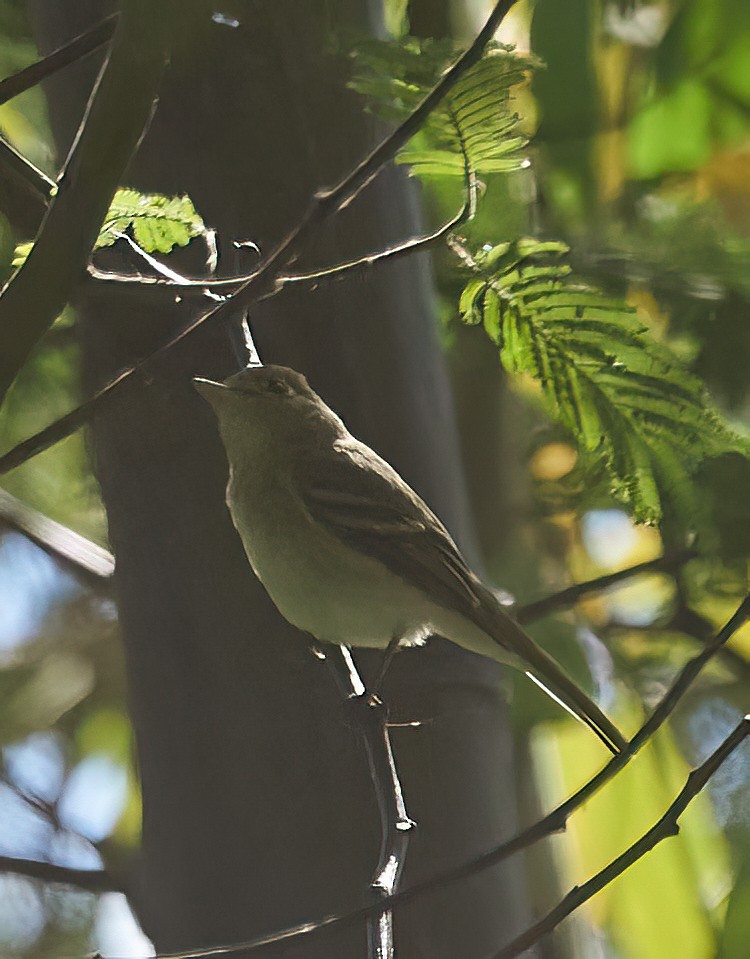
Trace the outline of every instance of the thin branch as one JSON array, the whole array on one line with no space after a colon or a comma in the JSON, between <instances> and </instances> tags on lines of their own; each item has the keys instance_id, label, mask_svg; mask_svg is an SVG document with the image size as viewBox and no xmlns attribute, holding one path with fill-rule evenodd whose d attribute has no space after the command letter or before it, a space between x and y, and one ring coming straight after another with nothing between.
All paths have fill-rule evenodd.
<instances>
[{"instance_id":1,"label":"thin branch","mask_svg":"<svg viewBox=\"0 0 750 959\"><path fill-rule=\"evenodd\" d=\"M0 784L13 793L15 797L35 815L52 827L56 835L73 838L78 844L83 843L102 858L104 854L105 843L95 842L81 833L67 827L61 821L58 808L60 800L51 802L27 790L16 782L7 772L0 756ZM49 881L59 881L50 875L50 870L66 870L66 875L74 877L80 872L82 876L81 884L71 877L71 883L88 889L88 882L97 883L96 875L108 873L106 869L94 870L81 870L60 866L55 866L45 861L20 859L15 857L3 856L0 860L0 872L23 872L33 878L49 879ZM126 892L124 879L115 885L110 872L108 882L117 890ZM44 875L40 875L40 870L44 870ZM62 877L60 881L68 881Z\"/></svg>"},{"instance_id":2,"label":"thin branch","mask_svg":"<svg viewBox=\"0 0 750 959\"><path fill-rule=\"evenodd\" d=\"M302 273L282 274L276 280L277 287L281 288L287 285L303 283L315 283L361 269L369 269L384 261L392 261L430 247L444 238L467 220L471 209L471 201L467 198L460 210L451 218L434 231L354 259ZM97 282L141 286L164 289L172 293L192 290L203 293L207 291L231 294L255 276L250 274L220 278L198 278L175 275L145 276L138 274L123 274L101 270L92 265L88 271L91 278Z\"/></svg>"},{"instance_id":3,"label":"thin branch","mask_svg":"<svg viewBox=\"0 0 750 959\"><path fill-rule=\"evenodd\" d=\"M466 193L464 202L460 210L440 227L431 233L405 241L400 244L345 262L329 267L306 273L285 275L278 278L277 282L280 286L302 282L315 282L333 277L349 271L373 267L384 260L393 260L429 247L446 238L457 228L475 215L477 184L475 175L469 168L467 155L464 149Z\"/></svg>"},{"instance_id":4,"label":"thin branch","mask_svg":"<svg viewBox=\"0 0 750 959\"><path fill-rule=\"evenodd\" d=\"M92 893L124 892L124 886L119 883L105 870L92 870L80 869L27 859L0 856L0 873L11 873L51 883L63 883Z\"/></svg>"},{"instance_id":5,"label":"thin branch","mask_svg":"<svg viewBox=\"0 0 750 959\"><path fill-rule=\"evenodd\" d=\"M701 643L707 642L710 636L711 628L710 622L698 613L686 606L681 606L675 613L665 628L677 630L691 637ZM750 663L736 648L725 646L719 652L720 659L725 665L746 680L750 679Z\"/></svg>"},{"instance_id":6,"label":"thin branch","mask_svg":"<svg viewBox=\"0 0 750 959\"><path fill-rule=\"evenodd\" d=\"M348 913L331 915L245 942L178 953L160 954L155 959L216 959L223 956L258 953L268 946L321 934L329 929L351 925L381 911L416 899L428 892L467 878L496 865L521 849L564 829L570 815L624 768L665 722L704 666L728 640L750 617L750 596L748 594L732 616L700 654L689 661L677 675L672 685L647 720L631 740L625 750L616 756L575 793L540 820L497 847L457 867L447 870L396 893L377 904L364 906Z\"/></svg>"},{"instance_id":7,"label":"thin branch","mask_svg":"<svg viewBox=\"0 0 750 959\"><path fill-rule=\"evenodd\" d=\"M190 322L143 361L123 371L84 404L16 447L0 458L0 476L69 435L107 402L113 393L137 373L148 369L176 346L190 337L207 322L217 324L231 321L242 308L274 291L280 270L296 256L317 226L352 200L380 171L417 131L432 111L471 66L481 58L484 49L505 16L518 0L499 0L472 44L445 74L410 116L388 136L359 164L333 188L316 194L307 212L293 229L261 261L259 265L232 297Z\"/></svg>"},{"instance_id":8,"label":"thin branch","mask_svg":"<svg viewBox=\"0 0 750 959\"><path fill-rule=\"evenodd\" d=\"M109 582L114 570L114 558L111 553L72 530L29 506L0 488L0 526L5 526L21 533L50 555L59 560L74 573L96 587Z\"/></svg>"},{"instance_id":9,"label":"thin branch","mask_svg":"<svg viewBox=\"0 0 750 959\"><path fill-rule=\"evenodd\" d=\"M518 607L515 612L518 622L525 625L558 611L572 607L587 595L609 589L639 574L658 572L677 573L680 568L697 554L695 550L687 549L673 554L665 554L653 560L643 562L613 573L579 583L537 601ZM681 632L702 643L707 642L713 636L710 622L686 606L681 605L668 622L657 627L665 631L673 630ZM732 647L723 646L718 653L719 658L736 673L746 679L750 677L750 663ZM611 627L630 629L639 627L611 623Z\"/></svg>"},{"instance_id":10,"label":"thin branch","mask_svg":"<svg viewBox=\"0 0 750 959\"><path fill-rule=\"evenodd\" d=\"M165 281L171 285L180 287L184 286L186 279L166 265L162 263L145 250L133 239L125 232L117 230L113 230L113 235L127 243L136 255L142 259ZM205 293L205 288L206 284L203 284Z\"/></svg>"},{"instance_id":11,"label":"thin branch","mask_svg":"<svg viewBox=\"0 0 750 959\"><path fill-rule=\"evenodd\" d=\"M34 177L34 184L30 184L26 175L28 164L21 170L16 170L17 157L11 156L13 150L6 141L0 138L0 207L16 233L21 236L32 236L36 234L48 207L48 193L51 189L44 181L44 176L40 171L36 171L39 175Z\"/></svg>"},{"instance_id":12,"label":"thin branch","mask_svg":"<svg viewBox=\"0 0 750 959\"><path fill-rule=\"evenodd\" d=\"M734 730L704 762L690 773L683 788L661 818L639 839L624 852L582 885L572 888L555 908L513 941L493 955L492 959L514 959L552 931L559 923L623 873L662 841L679 833L679 819L693 799L699 794L723 763L750 734L750 716L745 716Z\"/></svg>"},{"instance_id":13,"label":"thin branch","mask_svg":"<svg viewBox=\"0 0 750 959\"><path fill-rule=\"evenodd\" d=\"M17 445L0 457L0 475L7 473L70 435L87 422L94 413L102 410L113 397L119 385L132 375L133 369L127 369L112 380L101 390L92 397L42 430Z\"/></svg>"},{"instance_id":14,"label":"thin branch","mask_svg":"<svg viewBox=\"0 0 750 959\"><path fill-rule=\"evenodd\" d=\"M0 163L25 184L29 188L46 204L57 191L57 186L55 182L25 157L3 137L0 136Z\"/></svg>"},{"instance_id":15,"label":"thin branch","mask_svg":"<svg viewBox=\"0 0 750 959\"><path fill-rule=\"evenodd\" d=\"M607 634L611 632L651 632L655 629L664 632L678 632L696 641L702 646L712 638L712 627L709 621L689 607L677 609L667 622L641 625L612 620L602 628ZM750 662L735 648L723 645L717 654L717 659L736 675L746 681L750 679Z\"/></svg>"},{"instance_id":16,"label":"thin branch","mask_svg":"<svg viewBox=\"0 0 750 959\"><path fill-rule=\"evenodd\" d=\"M641 573L666 572L673 572L696 555L693 550L685 550L676 554L665 554L655 559L643 562L624 569L576 584L539 600L519 607L516 612L516 618L520 624L529 624L554 612L572 607L587 595L605 590Z\"/></svg>"},{"instance_id":17,"label":"thin branch","mask_svg":"<svg viewBox=\"0 0 750 959\"><path fill-rule=\"evenodd\" d=\"M376 795L381 823L381 839L379 857L369 886L376 902L385 902L399 890L410 842L411 834L415 824L407 814L402 788L395 764L387 721L387 709L383 703L369 699L363 706L367 711L363 721L363 735L371 778L376 787ZM385 907L368 918L368 948L371 959L394 959L393 908Z\"/></svg>"},{"instance_id":18,"label":"thin branch","mask_svg":"<svg viewBox=\"0 0 750 959\"><path fill-rule=\"evenodd\" d=\"M107 17L91 28L56 50L30 65L0 81L0 106L16 96L36 85L59 70L84 58L108 42L114 34L118 13Z\"/></svg>"},{"instance_id":19,"label":"thin branch","mask_svg":"<svg viewBox=\"0 0 750 959\"><path fill-rule=\"evenodd\" d=\"M27 259L0 293L0 399L5 393L40 337L59 315L79 281L120 178L150 120L173 33L175 8L172 2L155 5L148 0L124 0L109 56L103 67L39 233Z\"/></svg>"},{"instance_id":20,"label":"thin branch","mask_svg":"<svg viewBox=\"0 0 750 959\"><path fill-rule=\"evenodd\" d=\"M330 667L340 692L356 711L357 728L363 741L380 817L381 839L379 856L370 885L375 902L386 900L398 890L408 850L411 831L415 825L407 813L401 784L395 764L387 722L387 708L379 698L369 694L359 674L349 649L342 646L335 651L318 647L318 655L323 657ZM367 917L368 955L373 959L395 959L392 909L386 908Z\"/></svg>"},{"instance_id":21,"label":"thin branch","mask_svg":"<svg viewBox=\"0 0 750 959\"><path fill-rule=\"evenodd\" d=\"M347 261L305 272L281 275L276 278L277 292L287 285L299 283L315 283L353 271L368 269L386 260L395 260L418 251L426 249L447 237L461 225L475 216L477 201L477 178L471 167L467 151L462 139L460 143L464 164L465 195L461 208L449 219L434 231ZM179 275L146 253L126 234L120 232L119 237L127 241L135 252L149 263L160 276L129 275L100 270L90 263L88 270L90 276L97 281L166 288L171 291L195 289L206 295L217 292L235 292L242 284L251 280L255 274L250 274L221 278L190 278Z\"/></svg>"}]
</instances>

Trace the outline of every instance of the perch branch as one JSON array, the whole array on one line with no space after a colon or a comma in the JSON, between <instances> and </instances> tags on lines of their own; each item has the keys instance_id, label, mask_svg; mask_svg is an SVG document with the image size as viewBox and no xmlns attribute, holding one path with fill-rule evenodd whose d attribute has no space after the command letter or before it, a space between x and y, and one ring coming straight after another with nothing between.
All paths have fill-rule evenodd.
<instances>
[{"instance_id":1,"label":"perch branch","mask_svg":"<svg viewBox=\"0 0 750 959\"><path fill-rule=\"evenodd\" d=\"M616 756L575 793L540 820L497 847L467 862L400 891L373 906L369 904L349 913L331 915L245 942L161 956L156 959L218 959L225 956L259 953L266 947L320 934L332 928L351 925L381 911L413 900L428 892L467 878L495 865L539 840L564 829L570 815L619 772L649 740L670 716L680 699L706 664L728 640L750 617L750 595L748 595L703 651L687 663L677 675L672 685L624 750Z\"/></svg>"},{"instance_id":2,"label":"perch branch","mask_svg":"<svg viewBox=\"0 0 750 959\"><path fill-rule=\"evenodd\" d=\"M408 849L410 832L415 825L407 814L401 785L395 764L387 723L387 709L382 701L369 695L347 647L339 647L340 658L321 648L320 653L328 662L340 691L356 710L357 727L364 745L380 817L381 837L379 857L370 886L375 902L388 900L398 889ZM372 959L395 959L392 909L374 910L367 918L368 955Z\"/></svg>"}]
</instances>

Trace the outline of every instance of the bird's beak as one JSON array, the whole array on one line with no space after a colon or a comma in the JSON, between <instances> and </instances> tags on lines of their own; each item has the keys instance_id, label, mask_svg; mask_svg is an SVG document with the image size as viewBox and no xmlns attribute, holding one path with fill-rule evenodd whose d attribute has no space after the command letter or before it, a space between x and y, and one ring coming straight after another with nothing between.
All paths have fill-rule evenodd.
<instances>
[{"instance_id":1,"label":"bird's beak","mask_svg":"<svg viewBox=\"0 0 750 959\"><path fill-rule=\"evenodd\" d=\"M223 383L200 377L194 377L192 382L198 393L211 404L222 393L226 392L228 389Z\"/></svg>"}]
</instances>

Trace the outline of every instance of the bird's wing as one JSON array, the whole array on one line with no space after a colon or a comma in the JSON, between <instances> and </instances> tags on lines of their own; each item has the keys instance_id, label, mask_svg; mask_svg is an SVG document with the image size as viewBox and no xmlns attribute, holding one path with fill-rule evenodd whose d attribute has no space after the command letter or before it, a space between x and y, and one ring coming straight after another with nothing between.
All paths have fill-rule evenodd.
<instances>
[{"instance_id":1,"label":"bird's wing","mask_svg":"<svg viewBox=\"0 0 750 959\"><path fill-rule=\"evenodd\" d=\"M304 464L304 481L295 485L304 490L303 501L312 519L354 549L378 561L409 584L418 588L438 604L461 612L474 620L486 601L486 589L466 564L446 529L422 501L387 463L364 444L349 439L335 443L335 456L326 457L320 468L309 462Z\"/></svg>"},{"instance_id":2,"label":"bird's wing","mask_svg":"<svg viewBox=\"0 0 750 959\"><path fill-rule=\"evenodd\" d=\"M328 456L318 464L311 459L300 464L305 474L295 486L304 491L302 498L311 518L352 548L377 560L406 582L419 589L437 604L463 614L499 645L530 667L528 672L543 689L591 729L615 754L623 749L626 740L599 708L523 630L502 608L493 595L467 566L448 532L423 502L385 461L367 447L352 438L335 442L335 456Z\"/></svg>"}]
</instances>

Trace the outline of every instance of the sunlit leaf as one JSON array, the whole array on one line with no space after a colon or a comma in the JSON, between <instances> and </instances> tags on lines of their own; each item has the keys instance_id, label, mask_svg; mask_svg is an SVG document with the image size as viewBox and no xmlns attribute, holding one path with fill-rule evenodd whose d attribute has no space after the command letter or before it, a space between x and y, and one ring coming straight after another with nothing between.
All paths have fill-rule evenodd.
<instances>
[{"instance_id":1,"label":"sunlit leaf","mask_svg":"<svg viewBox=\"0 0 750 959\"><path fill-rule=\"evenodd\" d=\"M188 196L170 197L160 194L142 194L132 189L119 189L115 195L104 222L95 249L111 245L118 239L118 235L132 229L135 241L148 253L170 253L175 246L185 246L193 238L204 232L205 227Z\"/></svg>"},{"instance_id":2,"label":"sunlit leaf","mask_svg":"<svg viewBox=\"0 0 750 959\"><path fill-rule=\"evenodd\" d=\"M482 60L464 74L426 121L419 137L413 139L397 156L397 162L408 165L414 174L424 177L465 175L466 162L477 175L516 170L523 164L526 139L518 128L518 117L511 108L513 87L525 80L530 70L539 64L534 58L516 55L510 47L495 43L490 46ZM357 52L358 73L350 85L369 98L375 110L387 118L398 121L410 113L438 80L442 72L457 55L453 45L444 41L420 40L410 37L397 44L373 41L360 47Z\"/></svg>"},{"instance_id":3,"label":"sunlit leaf","mask_svg":"<svg viewBox=\"0 0 750 959\"><path fill-rule=\"evenodd\" d=\"M188 196L170 197L160 194L145 194L129 189L119 189L114 197L93 249L98 249L110 246L130 231L134 240L145 252L168 254L177 246L184 247L194 238L205 232L205 226ZM12 263L13 267L19 267L24 263L34 243L24 242L16 245Z\"/></svg>"},{"instance_id":4,"label":"sunlit leaf","mask_svg":"<svg viewBox=\"0 0 750 959\"><path fill-rule=\"evenodd\" d=\"M547 412L573 433L583 454L606 465L613 495L628 506L639 522L658 523L665 507L694 523L700 513L691 476L703 461L735 450L747 454L746 444L724 425L701 384L667 349L653 340L628 306L570 278L568 267L557 259L562 246L526 239L474 255L475 271L461 298L461 316L476 324L480 311L487 334L500 348L501 361L509 372L530 375L540 383Z\"/></svg>"},{"instance_id":5,"label":"sunlit leaf","mask_svg":"<svg viewBox=\"0 0 750 959\"><path fill-rule=\"evenodd\" d=\"M584 916L599 929L606 928L620 959L662 959L679 956L683 959L704 959L715 954L714 928L706 903L706 889L727 873L727 850L712 815L710 804L705 794L694 800L684 818L684 835L667 839L603 890L584 909ZM617 779L617 788L601 791L570 819L567 831L554 845L566 886L585 881L617 856L658 820L685 782L689 770L668 733L664 731ZM560 801L579 785L587 769L596 769L600 762L596 741L574 723L556 725L554 743L540 738L538 776L545 803ZM624 728L637 725L643 716L635 707L632 714L617 717Z\"/></svg>"},{"instance_id":6,"label":"sunlit leaf","mask_svg":"<svg viewBox=\"0 0 750 959\"><path fill-rule=\"evenodd\" d=\"M741 832L744 848L744 853L732 892L727 903L726 917L716 959L746 959L750 937L750 855L748 855L748 836L746 832Z\"/></svg>"}]
</instances>

